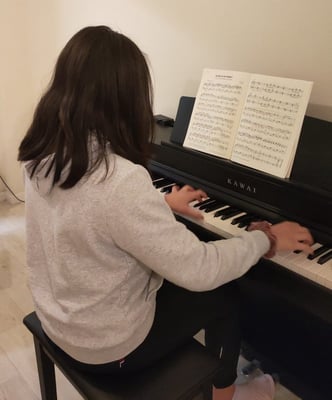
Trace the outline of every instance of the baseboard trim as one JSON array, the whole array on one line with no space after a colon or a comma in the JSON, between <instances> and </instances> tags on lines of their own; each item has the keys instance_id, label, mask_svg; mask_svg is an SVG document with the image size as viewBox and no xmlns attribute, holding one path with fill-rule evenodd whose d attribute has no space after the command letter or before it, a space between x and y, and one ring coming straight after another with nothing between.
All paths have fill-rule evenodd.
<instances>
[{"instance_id":1,"label":"baseboard trim","mask_svg":"<svg viewBox=\"0 0 332 400\"><path fill-rule=\"evenodd\" d=\"M6 199L6 192L5 191L1 191L0 194L0 202L7 200Z\"/></svg>"},{"instance_id":2,"label":"baseboard trim","mask_svg":"<svg viewBox=\"0 0 332 400\"><path fill-rule=\"evenodd\" d=\"M15 194L17 197L18 198L17 200L15 197L10 191L6 190L1 192L0 193L0 202L5 201L6 201L11 204L16 204L20 203L19 198L20 199L24 201L25 195L24 191L16 194L15 192Z\"/></svg>"}]
</instances>

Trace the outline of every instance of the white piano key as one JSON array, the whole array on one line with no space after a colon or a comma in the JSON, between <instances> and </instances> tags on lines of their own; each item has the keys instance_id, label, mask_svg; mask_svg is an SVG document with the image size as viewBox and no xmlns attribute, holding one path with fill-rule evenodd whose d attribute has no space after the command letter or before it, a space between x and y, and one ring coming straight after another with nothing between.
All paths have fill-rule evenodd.
<instances>
[{"instance_id":1,"label":"white piano key","mask_svg":"<svg viewBox=\"0 0 332 400\"><path fill-rule=\"evenodd\" d=\"M308 260L306 254L302 253L296 254L292 252L286 256L283 252L278 252L272 260L273 261L286 268L313 281L317 281L317 272L316 264L315 260Z\"/></svg>"},{"instance_id":2,"label":"white piano key","mask_svg":"<svg viewBox=\"0 0 332 400\"><path fill-rule=\"evenodd\" d=\"M319 267L322 267L321 272L318 274L317 279L317 283L318 283L330 289L332 289L332 260L329 260L329 261Z\"/></svg>"},{"instance_id":3,"label":"white piano key","mask_svg":"<svg viewBox=\"0 0 332 400\"><path fill-rule=\"evenodd\" d=\"M204 213L204 219L206 223L213 226L218 230L223 233L224 238L225 237L229 237L236 236L243 232L246 228L240 228L236 225L232 225L231 222L234 217L229 219L223 220L219 217L214 217L215 212L216 212L224 208L229 207L229 205L224 206L226 207L222 207L217 210L214 211L209 213ZM246 213L244 212L240 213L243 215ZM237 216L241 215L240 214L239 212Z\"/></svg>"}]
</instances>

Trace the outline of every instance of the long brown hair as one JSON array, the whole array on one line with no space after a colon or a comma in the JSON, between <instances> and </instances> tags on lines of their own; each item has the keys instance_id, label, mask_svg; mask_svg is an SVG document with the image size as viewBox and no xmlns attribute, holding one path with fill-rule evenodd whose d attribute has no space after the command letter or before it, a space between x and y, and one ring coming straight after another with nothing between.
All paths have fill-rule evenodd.
<instances>
[{"instance_id":1,"label":"long brown hair","mask_svg":"<svg viewBox=\"0 0 332 400\"><path fill-rule=\"evenodd\" d=\"M32 177L41 160L54 153L53 165L55 169L53 184L59 181L61 173L66 165L70 165L69 173L60 186L65 189L72 187L80 180L83 175L92 171L103 161L107 162L107 147L110 146L115 153L143 166L147 165L153 129L152 94L151 80L148 66L144 56L138 47L129 38L104 26L96 26L83 28L71 38L58 57L53 78L48 89L41 99L35 111L32 123L20 145L18 161L33 161ZM92 132L98 142L98 153L91 165L89 146Z\"/></svg>"}]
</instances>

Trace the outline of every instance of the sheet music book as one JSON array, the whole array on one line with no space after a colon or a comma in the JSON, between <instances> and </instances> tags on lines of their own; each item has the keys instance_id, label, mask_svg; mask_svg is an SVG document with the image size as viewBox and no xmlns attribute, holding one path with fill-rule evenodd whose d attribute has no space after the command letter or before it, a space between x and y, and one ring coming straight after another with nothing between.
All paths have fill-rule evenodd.
<instances>
[{"instance_id":1,"label":"sheet music book","mask_svg":"<svg viewBox=\"0 0 332 400\"><path fill-rule=\"evenodd\" d=\"M294 159L304 117L314 82L257 74L253 74L242 72L211 69L204 69L189 125L183 145L190 148L227 159L258 170L283 178L289 177Z\"/></svg>"}]
</instances>

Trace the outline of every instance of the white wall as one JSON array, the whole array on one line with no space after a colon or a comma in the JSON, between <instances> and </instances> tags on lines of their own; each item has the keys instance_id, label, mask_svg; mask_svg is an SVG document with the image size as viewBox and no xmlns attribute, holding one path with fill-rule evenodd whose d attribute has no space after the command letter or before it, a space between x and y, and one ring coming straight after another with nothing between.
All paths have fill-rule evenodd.
<instances>
[{"instance_id":1,"label":"white wall","mask_svg":"<svg viewBox=\"0 0 332 400\"><path fill-rule=\"evenodd\" d=\"M149 57L154 78L155 94L155 112L175 117L179 96L184 95L195 96L203 67L227 69L260 73L315 81L307 114L332 121L332 0L326 0L179 0L0 0L0 42L2 59L0 65L0 173L17 193L23 190L20 168L16 161L18 145L31 119L33 109L42 91L48 82L58 53L70 37L78 30L86 25L105 24L131 37Z\"/></svg>"}]
</instances>

